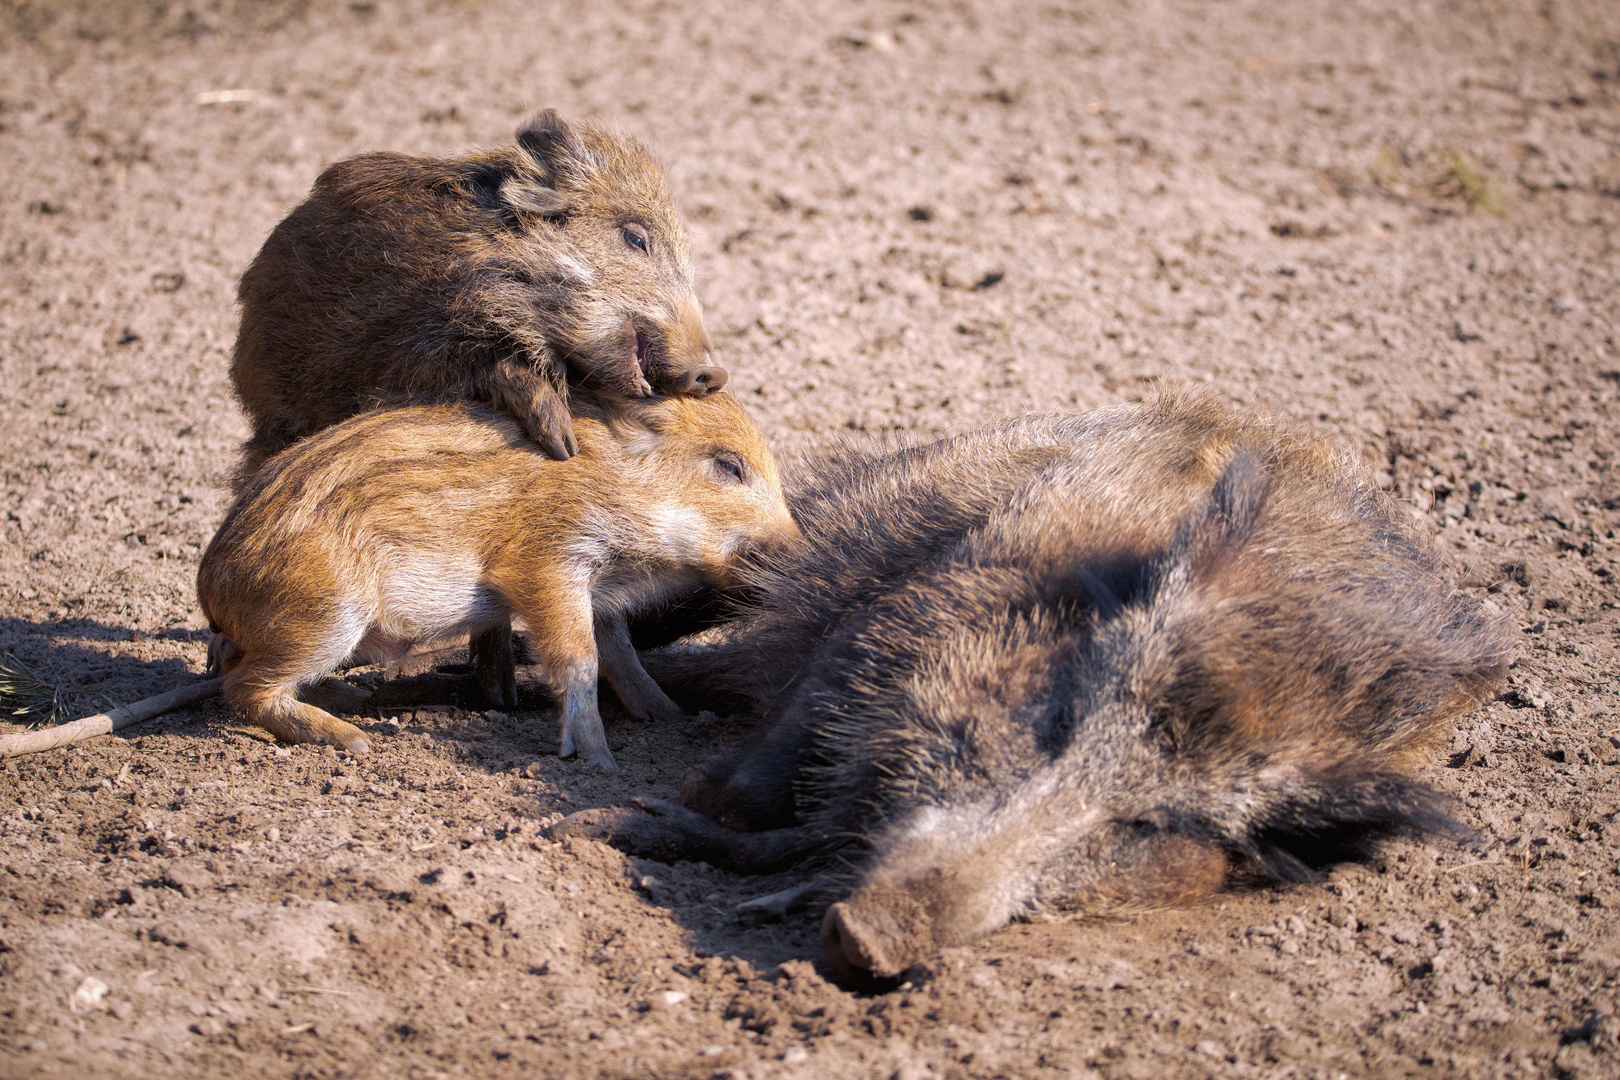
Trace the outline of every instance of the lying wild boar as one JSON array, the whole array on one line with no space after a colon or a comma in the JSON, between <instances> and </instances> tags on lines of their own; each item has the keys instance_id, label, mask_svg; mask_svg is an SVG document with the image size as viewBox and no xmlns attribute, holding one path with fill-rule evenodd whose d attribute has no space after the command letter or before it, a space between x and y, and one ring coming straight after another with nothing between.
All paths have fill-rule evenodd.
<instances>
[{"instance_id":1,"label":"lying wild boar","mask_svg":"<svg viewBox=\"0 0 1620 1080\"><path fill-rule=\"evenodd\" d=\"M639 853L767 871L834 855L856 862L859 878L824 915L823 950L842 979L892 978L932 953L1036 912L1125 913L1194 902L1217 889L1232 867L1287 881L1393 827L1454 828L1439 797L1409 775L1452 718L1481 700L1501 676L1509 654L1508 631L1455 589L1443 554L1347 448L1198 396L1170 392L1154 402L1075 416L1031 417L886 456L831 459L791 501L807 540L801 554L752 575L763 600L718 643L648 655L649 668L674 691L752 703L762 727L752 741L687 775L680 806L589 811L562 822L557 832L604 836Z\"/></svg>"},{"instance_id":2,"label":"lying wild boar","mask_svg":"<svg viewBox=\"0 0 1620 1080\"><path fill-rule=\"evenodd\" d=\"M758 431L730 395L632 400L608 412L575 402L578 455L560 463L539 452L512 420L470 405L426 406L366 413L303 441L266 465L242 493L204 554L198 576L199 599L214 631L230 640L224 649L225 696L248 720L291 742L328 742L358 753L370 748L362 732L318 706L353 709L367 694L327 675L351 656L379 660L423 643L506 626L513 612L527 620L539 660L563 702L560 752L613 766L595 699L599 668L633 716L677 719L682 713L644 672L628 639L624 617L704 584L730 584L744 555L797 540L772 456Z\"/></svg>"},{"instance_id":3,"label":"lying wild boar","mask_svg":"<svg viewBox=\"0 0 1620 1080\"><path fill-rule=\"evenodd\" d=\"M445 159L375 152L337 162L319 175L309 196L274 229L239 284L242 318L231 370L234 387L253 428L238 471L238 491L269 457L302 438L376 405L462 400L486 404L512 416L553 457L565 458L576 450L567 407L569 373L586 388L634 398L658 391L702 395L724 386L695 293L686 234L660 166L643 146L586 119L570 123L549 109L532 116L517 132L517 145Z\"/></svg>"}]
</instances>

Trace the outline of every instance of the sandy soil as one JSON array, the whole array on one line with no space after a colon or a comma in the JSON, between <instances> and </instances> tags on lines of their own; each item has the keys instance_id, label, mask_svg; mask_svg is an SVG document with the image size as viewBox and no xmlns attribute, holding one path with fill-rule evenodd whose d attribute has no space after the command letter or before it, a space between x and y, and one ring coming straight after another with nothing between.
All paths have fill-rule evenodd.
<instances>
[{"instance_id":1,"label":"sandy soil","mask_svg":"<svg viewBox=\"0 0 1620 1080\"><path fill-rule=\"evenodd\" d=\"M1401 840L1311 886L1230 893L1209 906L1127 922L1019 925L919 966L895 993L854 997L823 979L811 914L753 924L733 905L792 882L639 861L593 842L544 839L557 815L674 790L683 768L738 734L733 722L706 714L670 731L608 715L619 775L555 758L555 710L532 679L514 717L440 703L378 709L370 758L274 744L215 702L76 749L10 761L0 782L0 1077L565 1077L1312 1077L1620 1075L1620 731L1617 407L1620 384L1620 7L1606 0L1209 0L523 3L7 3L0 15L0 647L68 689L79 714L195 679L205 654L192 574L226 503L220 481L245 430L226 381L237 275L325 162L371 148L443 153L504 141L531 106L597 115L654 144L673 165L715 334L736 391L786 458L850 430L925 437L1031 409L1081 409L1142 396L1161 375L1203 382L1359 442L1467 571L1464 587L1522 628L1521 655L1502 696L1467 718L1428 770L1482 837L1475 847Z\"/></svg>"}]
</instances>

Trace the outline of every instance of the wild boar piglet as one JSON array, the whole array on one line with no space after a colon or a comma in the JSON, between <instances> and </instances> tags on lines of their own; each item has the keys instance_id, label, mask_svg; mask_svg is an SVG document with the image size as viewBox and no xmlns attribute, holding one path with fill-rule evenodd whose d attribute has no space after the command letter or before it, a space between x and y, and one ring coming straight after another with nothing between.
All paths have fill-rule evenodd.
<instances>
[{"instance_id":1,"label":"wild boar piglet","mask_svg":"<svg viewBox=\"0 0 1620 1080\"><path fill-rule=\"evenodd\" d=\"M367 693L328 675L346 661L397 657L412 646L504 629L513 613L527 621L537 657L562 701L560 753L613 766L596 701L599 670L634 717L674 719L682 712L643 671L628 637L624 618L707 584L729 586L751 554L798 542L799 532L784 503L778 473L764 439L730 395L634 399L608 411L577 402L573 429L580 452L564 462L548 458L509 418L473 405L442 405L380 410L349 419L275 457L246 486L203 556L198 578L200 604L224 645L225 697L252 722L291 742L328 742L358 753L370 748L363 732L319 706L354 709Z\"/></svg>"},{"instance_id":2,"label":"wild boar piglet","mask_svg":"<svg viewBox=\"0 0 1620 1080\"><path fill-rule=\"evenodd\" d=\"M243 448L237 486L245 483L270 456L302 438L375 406L467 400L508 413L554 457L567 458L576 448L567 408L569 375L589 390L634 397L658 391L702 396L725 385L694 289L687 237L662 169L645 147L590 120L567 121L548 109L524 122L513 145L443 159L377 151L337 162L319 175L309 196L274 229L240 282L241 322L231 369L233 384L254 432Z\"/></svg>"}]
</instances>

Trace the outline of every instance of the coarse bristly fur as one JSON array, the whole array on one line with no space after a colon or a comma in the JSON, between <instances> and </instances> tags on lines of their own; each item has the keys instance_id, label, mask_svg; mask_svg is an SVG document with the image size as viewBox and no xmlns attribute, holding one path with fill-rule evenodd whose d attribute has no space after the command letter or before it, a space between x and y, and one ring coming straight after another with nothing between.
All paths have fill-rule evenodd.
<instances>
[{"instance_id":1,"label":"coarse bristly fur","mask_svg":"<svg viewBox=\"0 0 1620 1080\"><path fill-rule=\"evenodd\" d=\"M681 807L587 812L559 825L663 858L702 858L747 870L770 870L839 853L859 868L851 890L825 913L822 946L834 971L849 981L896 976L940 947L966 942L1013 919L1047 912L1124 913L1193 902L1217 889L1233 867L1284 881L1309 878L1311 865L1352 853L1365 838L1400 827L1459 832L1439 796L1410 775L1451 718L1485 698L1501 677L1511 653L1507 626L1457 592L1444 554L1348 448L1201 394L1169 390L1155 400L1081 415L1028 417L895 454L830 456L789 500L807 538L802 552L752 576L760 603L710 645L677 647L643 659L672 693L749 700L762 725L752 741L688 774Z\"/></svg>"},{"instance_id":2,"label":"coarse bristly fur","mask_svg":"<svg viewBox=\"0 0 1620 1080\"><path fill-rule=\"evenodd\" d=\"M199 599L213 629L224 637L225 697L251 721L288 741L329 742L358 753L369 748L361 731L319 706L354 709L366 692L327 675L349 658L381 659L417 645L505 627L514 613L528 622L536 654L563 703L560 752L613 766L595 699L599 670L634 717L678 720L682 712L644 672L629 641L624 617L705 585L733 585L742 561L799 540L769 448L733 398L722 395L631 400L606 411L576 401L579 454L563 462L547 458L510 419L472 405L419 406L368 412L311 437L273 459L248 484L203 555L198 577Z\"/></svg>"},{"instance_id":3,"label":"coarse bristly fur","mask_svg":"<svg viewBox=\"0 0 1620 1080\"><path fill-rule=\"evenodd\" d=\"M632 397L661 392L703 395L724 385L696 298L685 230L671 199L664 172L645 147L587 119L568 122L549 109L533 115L517 132L517 145L442 159L372 152L332 164L318 177L308 198L277 225L244 275L239 288L242 318L230 374L253 429L237 473L238 491L270 456L300 439L374 406L459 400L487 404L512 416L555 458L575 452L567 407L569 374L585 389Z\"/></svg>"}]
</instances>

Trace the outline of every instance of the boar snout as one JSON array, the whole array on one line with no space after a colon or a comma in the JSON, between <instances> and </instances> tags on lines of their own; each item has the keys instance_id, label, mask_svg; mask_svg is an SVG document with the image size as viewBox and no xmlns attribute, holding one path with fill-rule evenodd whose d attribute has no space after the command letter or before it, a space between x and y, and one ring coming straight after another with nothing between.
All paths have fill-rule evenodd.
<instances>
[{"instance_id":1,"label":"boar snout","mask_svg":"<svg viewBox=\"0 0 1620 1080\"><path fill-rule=\"evenodd\" d=\"M897 979L912 965L935 954L939 949L972 941L1007 918L1005 908L1018 902L1016 895L1024 891L1014 867L1003 866L983 852L969 850L954 854L938 850L926 853L914 850L895 852L900 861L913 862L911 872L879 873L856 889L847 899L830 907L823 921L821 936L824 957L845 985L878 989L871 981ZM916 865L913 860L922 857L935 864Z\"/></svg>"},{"instance_id":2,"label":"boar snout","mask_svg":"<svg viewBox=\"0 0 1620 1080\"><path fill-rule=\"evenodd\" d=\"M932 954L930 920L923 904L897 891L880 903L872 897L857 897L832 905L825 915L821 930L821 943L824 957L838 982L846 986L865 986L897 979L913 962Z\"/></svg>"}]
</instances>

